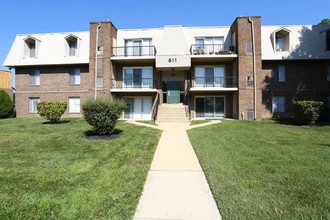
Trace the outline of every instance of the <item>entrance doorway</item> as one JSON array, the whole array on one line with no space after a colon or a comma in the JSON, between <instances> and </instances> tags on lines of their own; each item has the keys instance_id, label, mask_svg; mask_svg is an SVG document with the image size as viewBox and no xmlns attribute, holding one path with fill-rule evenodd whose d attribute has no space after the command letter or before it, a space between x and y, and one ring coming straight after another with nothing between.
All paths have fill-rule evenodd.
<instances>
[{"instance_id":1,"label":"entrance doorway","mask_svg":"<svg viewBox=\"0 0 330 220\"><path fill-rule=\"evenodd\" d=\"M171 104L176 103L180 103L180 82L178 81L168 81L167 84L167 103Z\"/></svg>"}]
</instances>

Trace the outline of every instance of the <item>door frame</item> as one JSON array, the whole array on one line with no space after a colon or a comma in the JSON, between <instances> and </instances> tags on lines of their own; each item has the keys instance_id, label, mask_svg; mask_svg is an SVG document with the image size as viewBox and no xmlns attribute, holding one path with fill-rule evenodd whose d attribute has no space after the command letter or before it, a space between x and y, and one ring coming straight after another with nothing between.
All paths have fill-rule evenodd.
<instances>
[{"instance_id":1,"label":"door frame","mask_svg":"<svg viewBox=\"0 0 330 220\"><path fill-rule=\"evenodd\" d=\"M170 104L176 104L181 103L180 101L180 97L181 93L179 92L181 92L180 87L180 82L182 81L166 81L167 85L167 98L166 96L167 100L167 103ZM175 91L177 92L178 90L179 96L178 94L178 99L176 101L178 102L174 102L170 103L169 100L170 95L170 91ZM168 85L169 83L173 83L173 82L177 83L178 87L178 89L176 90L170 90L168 89Z\"/></svg>"},{"instance_id":2,"label":"door frame","mask_svg":"<svg viewBox=\"0 0 330 220\"><path fill-rule=\"evenodd\" d=\"M196 98L215 97L213 98L218 97L223 97L224 99L224 115L223 117L215 118L214 116L214 119L225 118L226 114L226 95L203 95L205 96L198 95L200 96L195 96L194 99L194 119L196 119L197 118L196 115ZM199 118L197 119L202 119L204 118L205 120L205 117L201 118L203 117L197 117ZM204 112L205 114L205 109Z\"/></svg>"}]
</instances>

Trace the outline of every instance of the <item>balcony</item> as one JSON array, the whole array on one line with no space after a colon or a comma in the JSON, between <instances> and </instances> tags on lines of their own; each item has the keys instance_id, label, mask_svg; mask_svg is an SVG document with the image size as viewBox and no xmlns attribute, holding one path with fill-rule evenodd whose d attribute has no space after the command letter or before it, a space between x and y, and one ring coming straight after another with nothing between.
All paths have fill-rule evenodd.
<instances>
[{"instance_id":1,"label":"balcony","mask_svg":"<svg viewBox=\"0 0 330 220\"><path fill-rule=\"evenodd\" d=\"M126 78L122 81L120 80L116 80L112 79L112 85L111 92L155 92L157 91L155 87L156 84L154 79L152 78Z\"/></svg>"},{"instance_id":2,"label":"balcony","mask_svg":"<svg viewBox=\"0 0 330 220\"><path fill-rule=\"evenodd\" d=\"M222 60L232 60L232 59L237 57L236 48L234 45L228 44L192 44L190 48L191 57L196 61L196 60L205 61L208 59L215 60L215 59Z\"/></svg>"},{"instance_id":3,"label":"balcony","mask_svg":"<svg viewBox=\"0 0 330 220\"><path fill-rule=\"evenodd\" d=\"M238 90L237 86L236 77L229 76L227 77L195 77L193 80L192 86L190 90L193 91L236 91Z\"/></svg>"},{"instance_id":4,"label":"balcony","mask_svg":"<svg viewBox=\"0 0 330 220\"><path fill-rule=\"evenodd\" d=\"M125 46L123 47L112 47L112 60L140 60L155 59L156 51L155 46Z\"/></svg>"}]
</instances>

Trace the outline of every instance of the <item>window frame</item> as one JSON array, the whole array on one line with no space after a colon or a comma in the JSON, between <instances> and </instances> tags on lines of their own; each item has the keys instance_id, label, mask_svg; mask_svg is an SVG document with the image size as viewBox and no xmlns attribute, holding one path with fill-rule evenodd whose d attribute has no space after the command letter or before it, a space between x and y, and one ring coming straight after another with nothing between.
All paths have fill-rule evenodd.
<instances>
[{"instance_id":1,"label":"window frame","mask_svg":"<svg viewBox=\"0 0 330 220\"><path fill-rule=\"evenodd\" d=\"M41 83L39 82L41 82L40 77L41 79L40 74L41 76L40 71L41 70L31 70L29 73L29 86L40 86Z\"/></svg>"},{"instance_id":2,"label":"window frame","mask_svg":"<svg viewBox=\"0 0 330 220\"><path fill-rule=\"evenodd\" d=\"M69 97L69 113L81 113L81 101L80 97L76 96L72 96L74 97ZM70 102L75 100L79 100L79 107L78 104L76 102L72 103ZM76 109L77 108L79 109Z\"/></svg>"},{"instance_id":3,"label":"window frame","mask_svg":"<svg viewBox=\"0 0 330 220\"><path fill-rule=\"evenodd\" d=\"M144 88L152 89L153 87L153 79L154 81L153 72L154 70L152 66L142 66L140 67L123 67L123 71L122 75L123 81L123 87L125 88L134 89L138 88L139 89L146 89ZM137 77L137 81L134 82L134 69L141 69L141 74L140 81ZM151 78L144 78L143 75L144 73L147 74L147 72L142 70L150 70L151 74L150 72ZM132 70L132 77L127 77L126 74L126 70ZM127 79L131 79L131 83L127 83L126 81ZM135 83L139 83L141 85L137 87L135 87ZM149 80L144 81L143 79L149 79L152 81L147 81Z\"/></svg>"},{"instance_id":4,"label":"window frame","mask_svg":"<svg viewBox=\"0 0 330 220\"><path fill-rule=\"evenodd\" d=\"M33 113L34 114L38 113L37 108L37 103L41 102L40 101L40 97L29 97L29 113Z\"/></svg>"},{"instance_id":5,"label":"window frame","mask_svg":"<svg viewBox=\"0 0 330 220\"><path fill-rule=\"evenodd\" d=\"M69 72L69 84L72 85L80 85L81 83L81 72L80 68L73 68L75 69L70 69Z\"/></svg>"},{"instance_id":6,"label":"window frame","mask_svg":"<svg viewBox=\"0 0 330 220\"><path fill-rule=\"evenodd\" d=\"M326 40L326 50L329 51L330 51L330 30L327 30L325 34Z\"/></svg>"},{"instance_id":7,"label":"window frame","mask_svg":"<svg viewBox=\"0 0 330 220\"><path fill-rule=\"evenodd\" d=\"M194 69L194 87L226 87L226 66L224 65L218 65L210 66L206 65L208 66L195 66ZM206 69L213 69L213 81L213 86L208 86L210 81L207 81L207 78L212 78L212 77L207 77L206 74ZM202 76L197 76L198 69L203 69ZM205 82L203 83L197 82L196 78L200 78ZM216 73L223 73L223 76L216 76ZM221 71L216 71L217 68L221 69L219 70ZM216 79L219 78L219 80Z\"/></svg>"},{"instance_id":8,"label":"window frame","mask_svg":"<svg viewBox=\"0 0 330 220\"><path fill-rule=\"evenodd\" d=\"M285 111L286 109L286 97L284 96L273 96L272 99L272 112L275 113L283 113L287 111ZM282 100L282 104L281 102Z\"/></svg>"}]
</instances>

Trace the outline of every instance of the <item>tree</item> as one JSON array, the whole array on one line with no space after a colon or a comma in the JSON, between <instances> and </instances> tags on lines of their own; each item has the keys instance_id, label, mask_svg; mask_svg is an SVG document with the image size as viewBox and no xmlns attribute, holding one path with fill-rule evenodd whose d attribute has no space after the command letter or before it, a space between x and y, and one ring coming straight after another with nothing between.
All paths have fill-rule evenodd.
<instances>
[{"instance_id":1,"label":"tree","mask_svg":"<svg viewBox=\"0 0 330 220\"><path fill-rule=\"evenodd\" d=\"M14 104L8 93L3 90L0 90L0 118L7 118L13 116L14 112Z\"/></svg>"},{"instance_id":2,"label":"tree","mask_svg":"<svg viewBox=\"0 0 330 220\"><path fill-rule=\"evenodd\" d=\"M319 24L324 25L330 24L330 19L328 18L324 19L323 18Z\"/></svg>"}]
</instances>

